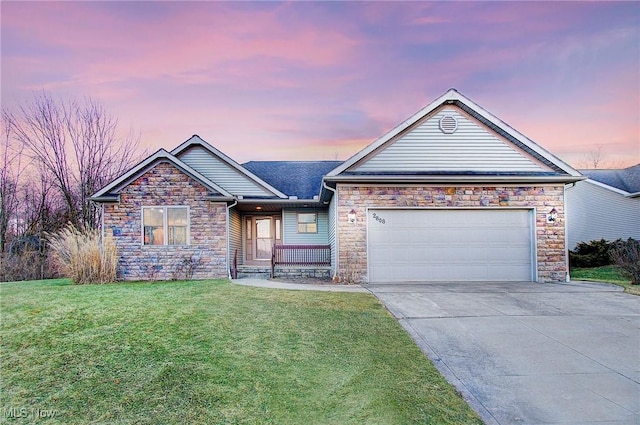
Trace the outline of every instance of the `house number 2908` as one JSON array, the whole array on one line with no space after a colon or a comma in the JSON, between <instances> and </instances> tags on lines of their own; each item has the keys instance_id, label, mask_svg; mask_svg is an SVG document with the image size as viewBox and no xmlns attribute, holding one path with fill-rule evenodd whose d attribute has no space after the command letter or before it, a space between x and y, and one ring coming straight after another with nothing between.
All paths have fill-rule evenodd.
<instances>
[{"instance_id":1,"label":"house number 2908","mask_svg":"<svg viewBox=\"0 0 640 425\"><path fill-rule=\"evenodd\" d=\"M382 224L385 224L385 219L379 216L375 213L373 213L372 217L377 221Z\"/></svg>"}]
</instances>

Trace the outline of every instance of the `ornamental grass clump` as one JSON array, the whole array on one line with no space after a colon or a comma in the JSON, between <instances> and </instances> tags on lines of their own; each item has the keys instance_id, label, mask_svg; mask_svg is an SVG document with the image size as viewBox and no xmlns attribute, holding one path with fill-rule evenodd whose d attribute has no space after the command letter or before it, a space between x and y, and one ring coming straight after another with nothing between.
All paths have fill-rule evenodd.
<instances>
[{"instance_id":1,"label":"ornamental grass clump","mask_svg":"<svg viewBox=\"0 0 640 425\"><path fill-rule=\"evenodd\" d=\"M118 261L115 244L112 235L106 234L102 245L98 230L79 230L70 225L48 237L53 256L62 273L73 280L77 284L102 283L114 282L116 278L117 261Z\"/></svg>"}]
</instances>

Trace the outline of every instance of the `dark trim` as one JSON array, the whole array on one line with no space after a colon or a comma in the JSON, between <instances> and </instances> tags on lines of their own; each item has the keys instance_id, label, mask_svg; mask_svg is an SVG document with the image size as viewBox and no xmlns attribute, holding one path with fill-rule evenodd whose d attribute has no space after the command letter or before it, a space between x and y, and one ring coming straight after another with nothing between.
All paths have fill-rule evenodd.
<instances>
[{"instance_id":1,"label":"dark trim","mask_svg":"<svg viewBox=\"0 0 640 425\"><path fill-rule=\"evenodd\" d=\"M375 174L377 175L341 175L329 177L325 177L325 182L340 182L351 183L355 182L384 185L389 184L483 184L537 184L560 183L568 183L580 181L587 178L583 176L555 175L548 176L524 175L463 175L459 174L455 175L400 175L398 174L386 175Z\"/></svg>"}]
</instances>

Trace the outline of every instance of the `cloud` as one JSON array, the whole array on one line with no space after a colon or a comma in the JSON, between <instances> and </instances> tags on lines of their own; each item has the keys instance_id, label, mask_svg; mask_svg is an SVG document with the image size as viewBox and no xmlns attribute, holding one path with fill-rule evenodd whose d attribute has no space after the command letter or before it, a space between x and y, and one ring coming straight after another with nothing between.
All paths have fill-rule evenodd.
<instances>
[{"instance_id":1,"label":"cloud","mask_svg":"<svg viewBox=\"0 0 640 425\"><path fill-rule=\"evenodd\" d=\"M207 3L189 3L190 7L178 8L174 13L156 14L156 19L139 20L136 15L123 15L119 5L112 7L93 7L93 3L83 3L62 9L59 3L45 3L40 6L10 4L18 18L8 27L35 44L54 46L71 58L65 67L66 77L57 81L61 86L82 84L87 87L108 83L117 83L131 79L142 80L160 79L179 84L235 84L243 80L249 84L275 84L281 86L291 86L296 84L295 78L285 72L289 66L297 70L327 68L348 60L357 42L339 32L327 31L322 22L315 25L283 24L283 7L253 10L224 3L211 2ZM143 16L147 9L154 10L165 7L175 9L174 3L143 3L135 6ZM27 22L26 8L32 9Z\"/></svg>"},{"instance_id":2,"label":"cloud","mask_svg":"<svg viewBox=\"0 0 640 425\"><path fill-rule=\"evenodd\" d=\"M332 160L335 150L346 157L376 138L453 86L549 149L570 155L603 140L618 152L627 152L638 137L640 53L638 49L640 13L633 3L514 2L2 2L2 105L25 99L34 90L46 89L64 96L96 96L125 123L141 130L146 144L171 148L195 132L230 154L289 158L317 154Z\"/></svg>"}]
</instances>

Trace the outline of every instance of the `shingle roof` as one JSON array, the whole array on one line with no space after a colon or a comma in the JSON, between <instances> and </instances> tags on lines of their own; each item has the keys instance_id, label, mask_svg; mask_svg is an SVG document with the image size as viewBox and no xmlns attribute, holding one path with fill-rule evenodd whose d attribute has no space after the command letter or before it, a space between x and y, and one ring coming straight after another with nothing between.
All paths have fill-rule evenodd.
<instances>
[{"instance_id":1,"label":"shingle roof","mask_svg":"<svg viewBox=\"0 0 640 425\"><path fill-rule=\"evenodd\" d=\"M594 180L607 185L624 191L630 193L636 193L640 192L640 164L623 169L583 169L579 171L590 179Z\"/></svg>"},{"instance_id":2,"label":"shingle roof","mask_svg":"<svg viewBox=\"0 0 640 425\"><path fill-rule=\"evenodd\" d=\"M331 170L342 164L342 161L252 161L241 165L266 182L280 191L290 196L296 196L300 199L313 199L313 197L320 194L321 184L323 176Z\"/></svg>"}]
</instances>

